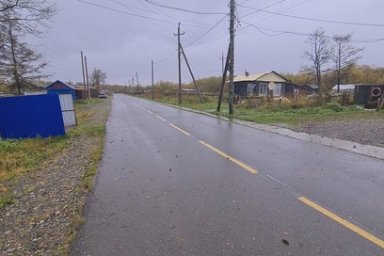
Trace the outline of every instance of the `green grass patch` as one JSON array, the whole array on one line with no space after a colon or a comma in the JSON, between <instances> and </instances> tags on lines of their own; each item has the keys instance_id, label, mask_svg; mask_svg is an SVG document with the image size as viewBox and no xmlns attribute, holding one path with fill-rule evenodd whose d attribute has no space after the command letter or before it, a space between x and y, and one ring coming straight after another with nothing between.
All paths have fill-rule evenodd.
<instances>
[{"instance_id":1,"label":"green grass patch","mask_svg":"<svg viewBox=\"0 0 384 256\"><path fill-rule=\"evenodd\" d=\"M10 193L6 193L0 196L0 208L1 208L7 205L14 203L14 199L12 194Z\"/></svg>"},{"instance_id":2,"label":"green grass patch","mask_svg":"<svg viewBox=\"0 0 384 256\"><path fill-rule=\"evenodd\" d=\"M315 122L324 122L334 120L346 120L361 119L384 118L384 111L369 111L353 106L343 106L336 102L324 103L311 99L301 98L295 101L288 102L278 101L268 102L266 98L262 104L257 104L255 98L234 106L234 114L230 116L228 112L228 104L223 102L221 105L221 111L216 113L217 101L212 100L209 102L201 104L196 101L196 98L192 100L188 100L188 98L184 98L181 106L192 109L206 112L220 116L266 124L294 127L300 124ZM159 102L175 105L177 105L177 99L162 98Z\"/></svg>"},{"instance_id":3,"label":"green grass patch","mask_svg":"<svg viewBox=\"0 0 384 256\"><path fill-rule=\"evenodd\" d=\"M103 144L101 143L95 147L91 153L91 161L84 174L83 184L84 186L87 190L91 190L93 188L94 182L94 177L97 173L98 166L103 154Z\"/></svg>"},{"instance_id":4,"label":"green grass patch","mask_svg":"<svg viewBox=\"0 0 384 256\"><path fill-rule=\"evenodd\" d=\"M29 171L36 169L46 160L64 150L68 145L68 138L65 136L61 137L43 139L42 138L18 140L0 140L0 155L2 156L0 159L0 181L1 183L19 176Z\"/></svg>"}]
</instances>

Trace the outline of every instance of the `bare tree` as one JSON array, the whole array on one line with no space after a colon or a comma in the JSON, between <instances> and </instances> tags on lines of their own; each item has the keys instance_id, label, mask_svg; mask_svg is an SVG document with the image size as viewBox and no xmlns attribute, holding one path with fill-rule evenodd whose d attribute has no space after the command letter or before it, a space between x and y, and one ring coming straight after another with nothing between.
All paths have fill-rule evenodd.
<instances>
[{"instance_id":1,"label":"bare tree","mask_svg":"<svg viewBox=\"0 0 384 256\"><path fill-rule=\"evenodd\" d=\"M310 34L306 42L310 45L310 50L304 52L305 57L312 63L307 69L315 76L317 84L319 87L321 93L323 87L322 82L322 70L327 63L331 60L332 56L332 49L330 43L330 39L325 33L325 29L320 28L316 30L311 34Z\"/></svg>"},{"instance_id":2,"label":"bare tree","mask_svg":"<svg viewBox=\"0 0 384 256\"><path fill-rule=\"evenodd\" d=\"M0 23L6 23L10 21L15 21L25 34L26 33L35 35L41 33L41 27L46 25L46 21L54 15L56 11L55 4L50 0L2 0L0 3Z\"/></svg>"},{"instance_id":3,"label":"bare tree","mask_svg":"<svg viewBox=\"0 0 384 256\"><path fill-rule=\"evenodd\" d=\"M38 63L41 57L41 55L35 53L32 49L28 47L26 43L20 42L19 38L17 34L17 29L14 28L14 21L10 20L8 23L7 33L4 38L4 44L0 53L0 73L3 81L5 81L9 86L11 90L15 90L19 96L22 94L22 89L28 85L32 85L32 81L45 77L45 76L40 73L46 65L46 62Z\"/></svg>"},{"instance_id":4,"label":"bare tree","mask_svg":"<svg viewBox=\"0 0 384 256\"><path fill-rule=\"evenodd\" d=\"M17 94L21 94L24 87L31 83L34 80L46 77L40 74L42 70L47 64L40 61L41 55L36 53L27 43L25 37L30 35L39 36L46 21L56 12L53 4L46 0L4 0L0 2L0 78L8 84L10 88L16 90Z\"/></svg>"},{"instance_id":5,"label":"bare tree","mask_svg":"<svg viewBox=\"0 0 384 256\"><path fill-rule=\"evenodd\" d=\"M107 77L106 73L99 69L97 69L95 68L91 75L91 78L90 78L92 86L97 88L98 91L100 91L100 87L106 82Z\"/></svg>"},{"instance_id":6,"label":"bare tree","mask_svg":"<svg viewBox=\"0 0 384 256\"><path fill-rule=\"evenodd\" d=\"M336 65L337 77L337 92L340 92L341 74L342 70L347 67L355 63L362 57L358 54L363 51L363 48L357 48L351 45L350 45L352 38L352 34L350 33L346 35L334 35L333 37L333 41L335 46L335 50L334 54L333 59Z\"/></svg>"}]
</instances>

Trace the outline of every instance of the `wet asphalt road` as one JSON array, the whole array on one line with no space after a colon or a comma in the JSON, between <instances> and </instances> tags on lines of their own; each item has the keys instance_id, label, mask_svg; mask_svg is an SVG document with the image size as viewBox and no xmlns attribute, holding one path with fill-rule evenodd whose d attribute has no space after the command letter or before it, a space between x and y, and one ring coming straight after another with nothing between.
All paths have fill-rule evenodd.
<instances>
[{"instance_id":1,"label":"wet asphalt road","mask_svg":"<svg viewBox=\"0 0 384 256\"><path fill-rule=\"evenodd\" d=\"M111 115L107 125L107 136L104 155L94 192L90 197L86 209L86 221L80 231L72 250L72 255L176 255L267 255L357 255L384 255L384 161L278 135L205 116L122 95L115 95ZM324 210L340 217L342 224L336 221L334 215L328 217L324 215ZM317 205L311 207L302 201L308 199Z\"/></svg>"}]
</instances>

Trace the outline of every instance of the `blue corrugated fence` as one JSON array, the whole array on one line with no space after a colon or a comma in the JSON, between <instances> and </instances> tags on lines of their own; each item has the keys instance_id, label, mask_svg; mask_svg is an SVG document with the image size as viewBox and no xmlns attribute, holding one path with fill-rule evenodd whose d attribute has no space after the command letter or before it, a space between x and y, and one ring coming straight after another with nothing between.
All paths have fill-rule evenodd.
<instances>
[{"instance_id":1,"label":"blue corrugated fence","mask_svg":"<svg viewBox=\"0 0 384 256\"><path fill-rule=\"evenodd\" d=\"M65 131L60 105L59 96L55 94L47 94L45 95L21 96L0 98L0 136L5 139L10 138L21 138L46 137L64 135Z\"/></svg>"}]
</instances>

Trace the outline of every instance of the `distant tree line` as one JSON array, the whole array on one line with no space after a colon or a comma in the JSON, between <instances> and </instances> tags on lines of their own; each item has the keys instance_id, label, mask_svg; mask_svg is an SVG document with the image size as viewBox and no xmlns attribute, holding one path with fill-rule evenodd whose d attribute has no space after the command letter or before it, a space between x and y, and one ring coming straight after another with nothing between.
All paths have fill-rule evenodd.
<instances>
[{"instance_id":1,"label":"distant tree line","mask_svg":"<svg viewBox=\"0 0 384 256\"><path fill-rule=\"evenodd\" d=\"M384 84L384 67L372 67L368 65L361 65L353 64L341 69L342 74L341 79L342 83L347 84ZM300 86L305 85L311 84L315 82L313 75L303 71L296 74L291 74L287 73L283 75L295 84ZM333 85L337 85L338 79L338 74L337 70L329 70L322 73L322 78L323 90L326 92L332 89Z\"/></svg>"}]
</instances>

